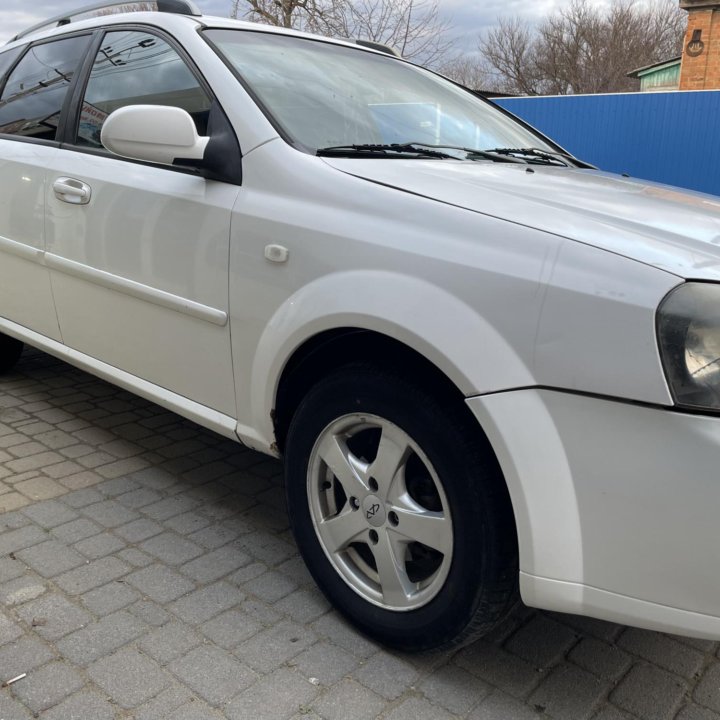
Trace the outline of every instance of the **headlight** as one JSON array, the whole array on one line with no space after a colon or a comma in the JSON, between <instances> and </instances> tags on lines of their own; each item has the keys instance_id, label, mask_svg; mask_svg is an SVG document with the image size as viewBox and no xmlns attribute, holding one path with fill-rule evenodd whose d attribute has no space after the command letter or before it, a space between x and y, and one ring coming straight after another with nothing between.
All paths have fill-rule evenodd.
<instances>
[{"instance_id":1,"label":"headlight","mask_svg":"<svg viewBox=\"0 0 720 720\"><path fill-rule=\"evenodd\" d=\"M709 283L686 283L673 290L664 300L658 311L658 336L662 360L668 383L677 405L690 408L720 410L720 285Z\"/></svg>"}]
</instances>

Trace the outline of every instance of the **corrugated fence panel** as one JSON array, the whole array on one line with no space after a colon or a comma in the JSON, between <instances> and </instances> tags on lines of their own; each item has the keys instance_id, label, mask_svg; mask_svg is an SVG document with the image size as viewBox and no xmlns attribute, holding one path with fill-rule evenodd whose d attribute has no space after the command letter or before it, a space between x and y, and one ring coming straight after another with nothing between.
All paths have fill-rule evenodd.
<instances>
[{"instance_id":1,"label":"corrugated fence panel","mask_svg":"<svg viewBox=\"0 0 720 720\"><path fill-rule=\"evenodd\" d=\"M577 156L601 169L720 195L720 91L698 91L694 92L675 92L511 98L497 99L497 103L529 123Z\"/></svg>"}]
</instances>

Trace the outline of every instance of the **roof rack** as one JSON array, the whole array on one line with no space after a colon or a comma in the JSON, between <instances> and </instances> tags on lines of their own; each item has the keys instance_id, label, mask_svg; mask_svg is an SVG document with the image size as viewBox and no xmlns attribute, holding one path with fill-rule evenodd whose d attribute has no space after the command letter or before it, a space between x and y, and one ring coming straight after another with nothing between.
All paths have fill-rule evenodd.
<instances>
[{"instance_id":1,"label":"roof rack","mask_svg":"<svg viewBox=\"0 0 720 720\"><path fill-rule=\"evenodd\" d=\"M72 18L91 12L108 8L139 3L144 0L105 0L100 2L90 5L53 17L35 25L17 34L8 42L12 42L54 24L58 27L71 23ZM203 14L192 0L152 0L157 6L159 12L183 14L195 16Z\"/></svg>"},{"instance_id":2,"label":"roof rack","mask_svg":"<svg viewBox=\"0 0 720 720\"><path fill-rule=\"evenodd\" d=\"M360 46L365 47L397 57L402 57L401 53L396 49L386 44L371 40L352 38L347 39L347 41L352 42Z\"/></svg>"}]
</instances>

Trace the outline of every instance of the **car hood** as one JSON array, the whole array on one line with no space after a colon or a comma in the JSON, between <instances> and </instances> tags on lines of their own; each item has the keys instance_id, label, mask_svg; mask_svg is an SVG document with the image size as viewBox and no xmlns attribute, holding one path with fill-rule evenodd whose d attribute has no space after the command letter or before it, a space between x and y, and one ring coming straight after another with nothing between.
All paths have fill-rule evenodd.
<instances>
[{"instance_id":1,"label":"car hood","mask_svg":"<svg viewBox=\"0 0 720 720\"><path fill-rule=\"evenodd\" d=\"M689 279L720 280L720 198L593 170L449 160L324 158L329 165L348 174L441 202L552 233L613 252Z\"/></svg>"}]
</instances>

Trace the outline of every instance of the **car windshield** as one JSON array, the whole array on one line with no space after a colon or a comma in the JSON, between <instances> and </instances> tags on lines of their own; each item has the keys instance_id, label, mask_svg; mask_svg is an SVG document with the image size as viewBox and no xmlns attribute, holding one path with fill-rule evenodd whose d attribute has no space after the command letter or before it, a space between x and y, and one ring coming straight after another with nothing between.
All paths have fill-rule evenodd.
<instances>
[{"instance_id":1,"label":"car windshield","mask_svg":"<svg viewBox=\"0 0 720 720\"><path fill-rule=\"evenodd\" d=\"M204 34L232 66L287 138L311 152L339 146L407 144L416 143L432 146L476 149L532 147L553 150L541 138L469 92L426 70L393 57L321 41L265 32L211 29ZM379 157L377 153L366 153L360 157Z\"/></svg>"}]
</instances>

